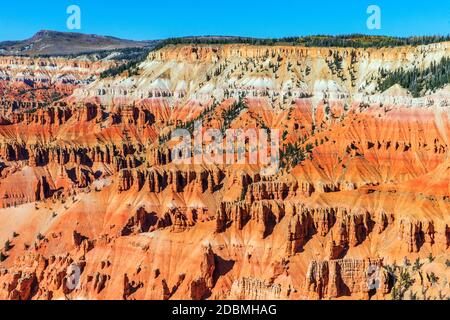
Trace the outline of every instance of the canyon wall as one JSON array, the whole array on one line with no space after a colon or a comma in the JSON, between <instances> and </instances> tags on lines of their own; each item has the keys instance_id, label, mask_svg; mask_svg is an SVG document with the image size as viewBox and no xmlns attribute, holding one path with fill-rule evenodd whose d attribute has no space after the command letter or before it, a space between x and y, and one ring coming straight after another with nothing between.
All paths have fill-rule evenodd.
<instances>
[{"instance_id":1,"label":"canyon wall","mask_svg":"<svg viewBox=\"0 0 450 320\"><path fill-rule=\"evenodd\" d=\"M448 297L450 229L449 86L415 99L398 85L385 92L376 91L381 69L425 67L450 55L449 42L424 46L375 49L272 47L237 45L209 46L169 46L149 54L135 75L97 79L100 72L114 65L109 62L94 62L57 58L0 57L0 85L3 112L0 122L0 243L4 243L0 257L0 299L391 299L398 290L430 298ZM169 138L174 129L190 130L193 120L202 120L202 129L277 129L280 133L280 167L273 175L264 175L262 164L192 163L174 163L175 139ZM398 289L399 283L394 281L400 269L418 276L414 286ZM412 271L416 258L421 268ZM244 149L247 155L251 146L247 141Z\"/></svg>"}]
</instances>

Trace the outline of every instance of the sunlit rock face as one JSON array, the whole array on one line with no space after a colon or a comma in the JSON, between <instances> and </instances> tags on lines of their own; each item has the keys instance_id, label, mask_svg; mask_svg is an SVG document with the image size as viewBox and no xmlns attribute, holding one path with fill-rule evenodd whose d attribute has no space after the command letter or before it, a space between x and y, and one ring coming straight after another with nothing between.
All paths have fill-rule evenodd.
<instances>
[{"instance_id":1,"label":"sunlit rock face","mask_svg":"<svg viewBox=\"0 0 450 320\"><path fill-rule=\"evenodd\" d=\"M0 123L0 238L2 245L0 267L0 299L389 299L400 291L389 279L405 269L416 281L402 295L441 299L449 296L447 284L450 237L450 116L450 93L448 85L417 99L397 85L382 93L377 90L381 69L425 67L450 55L449 42L424 46L375 49L272 47L241 45L205 46L169 46L151 53L132 77L126 73L99 80L99 73L115 65L110 62L92 62L73 59L0 57L1 118ZM279 170L270 175L261 174L261 164L193 163L174 163L172 151L176 142L169 137L175 128L187 128L192 120L202 120L202 129L279 129L281 158ZM421 268L412 268L417 258ZM440 279L435 283L431 272ZM296 145L293 153L286 152Z\"/></svg>"},{"instance_id":2,"label":"sunlit rock face","mask_svg":"<svg viewBox=\"0 0 450 320\"><path fill-rule=\"evenodd\" d=\"M87 85L92 82L99 76L101 72L115 65L117 62L109 61L91 61L81 58L77 59L53 58L37 58L6 56L0 56L0 93L2 96L0 114L10 116L13 111L33 111L39 108L43 108L58 100L71 95L76 87Z\"/></svg>"}]
</instances>

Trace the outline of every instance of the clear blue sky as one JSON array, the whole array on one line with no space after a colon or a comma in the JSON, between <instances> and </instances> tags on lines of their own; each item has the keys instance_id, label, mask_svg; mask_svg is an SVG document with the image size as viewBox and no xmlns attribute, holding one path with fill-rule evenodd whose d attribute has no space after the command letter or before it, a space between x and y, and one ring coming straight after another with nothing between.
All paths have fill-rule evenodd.
<instances>
[{"instance_id":1,"label":"clear blue sky","mask_svg":"<svg viewBox=\"0 0 450 320\"><path fill-rule=\"evenodd\" d=\"M67 7L73 4L79 5L82 13L82 33L92 33L139 40L194 35L235 35L261 37L276 37L317 34L340 34L357 33L405 36L413 35L450 34L450 0L317 0L258 0L128 0L124 1L82 0L9 0L2 2L0 9L0 40L16 40L30 37L37 31L43 29L66 31ZM372 4L376 4L381 8L382 30L370 30L366 28L367 7Z\"/></svg>"}]
</instances>

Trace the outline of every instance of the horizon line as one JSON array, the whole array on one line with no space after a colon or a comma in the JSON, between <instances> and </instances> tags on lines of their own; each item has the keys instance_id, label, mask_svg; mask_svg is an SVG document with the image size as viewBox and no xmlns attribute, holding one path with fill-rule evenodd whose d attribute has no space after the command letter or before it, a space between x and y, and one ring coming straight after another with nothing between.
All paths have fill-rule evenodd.
<instances>
[{"instance_id":1,"label":"horizon line","mask_svg":"<svg viewBox=\"0 0 450 320\"><path fill-rule=\"evenodd\" d=\"M446 34L442 33L429 34L413 35L403 36L384 34L367 34L358 32L352 33L329 34L319 33L315 34L293 35L289 35L277 37L262 37L239 35L212 34L192 35L171 36L153 39L148 38L144 39L140 39L124 38L109 34L89 33L82 32L81 30L73 31L62 31L54 29L40 29L32 34L31 36L21 39L0 39L0 42L12 42L25 41L30 39L41 32L50 32L68 34L76 34L89 36L108 37L123 40L139 42L152 41L163 41L169 39L203 38L211 38L215 37L220 38L231 38L254 39L269 39L278 40L292 38L322 37L344 37L357 36L379 38L385 37L387 38L404 39L428 37L450 37L450 32Z\"/></svg>"}]
</instances>

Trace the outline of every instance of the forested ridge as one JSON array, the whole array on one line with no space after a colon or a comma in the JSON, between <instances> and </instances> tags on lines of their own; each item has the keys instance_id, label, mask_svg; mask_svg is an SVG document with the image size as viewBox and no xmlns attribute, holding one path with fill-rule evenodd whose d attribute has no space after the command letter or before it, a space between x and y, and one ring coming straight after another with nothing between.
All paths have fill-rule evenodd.
<instances>
[{"instance_id":1,"label":"forested ridge","mask_svg":"<svg viewBox=\"0 0 450 320\"><path fill-rule=\"evenodd\" d=\"M382 78L379 80L378 89L382 92L397 84L409 90L414 97L419 97L430 91L432 92L445 86L445 85L450 83L450 58L444 57L439 63L433 62L428 68L420 69L416 67L410 70L404 70L403 68L390 72L383 69L381 71Z\"/></svg>"}]
</instances>

